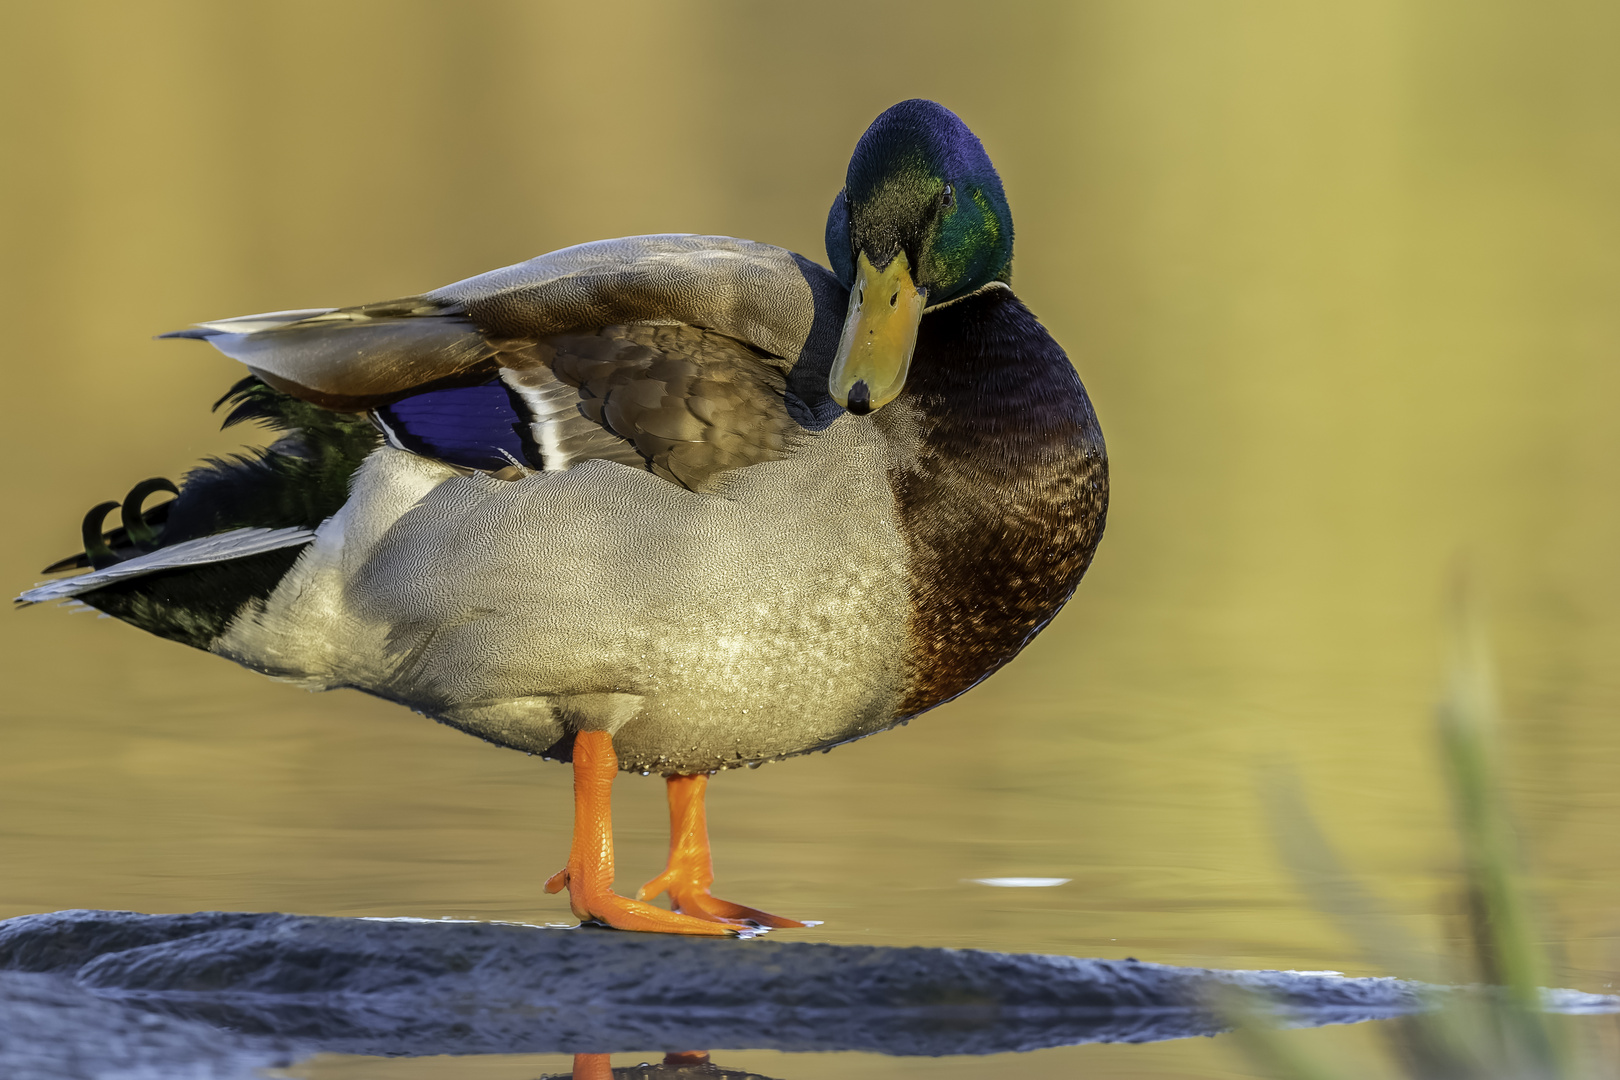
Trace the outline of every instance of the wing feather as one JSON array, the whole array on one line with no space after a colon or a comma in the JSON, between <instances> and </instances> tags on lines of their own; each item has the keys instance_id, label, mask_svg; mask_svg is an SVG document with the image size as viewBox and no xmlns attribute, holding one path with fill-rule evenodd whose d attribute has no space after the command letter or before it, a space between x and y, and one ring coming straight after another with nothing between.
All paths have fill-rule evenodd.
<instances>
[{"instance_id":1,"label":"wing feather","mask_svg":"<svg viewBox=\"0 0 1620 1080\"><path fill-rule=\"evenodd\" d=\"M783 456L802 430L787 412L785 377L740 341L692 326L633 325L608 327L598 333L560 335L546 339L553 374L578 388L580 413L633 446L652 471L694 490L712 490L726 471Z\"/></svg>"},{"instance_id":2,"label":"wing feather","mask_svg":"<svg viewBox=\"0 0 1620 1080\"><path fill-rule=\"evenodd\" d=\"M788 375L806 348L821 348L837 287L823 270L782 249L721 236L650 236L598 242L552 253L416 297L346 308L288 311L211 321L174 336L203 338L272 385L324 408L342 411L381 410L392 441L418 453L458 447L456 389L500 380L521 399L542 467L553 471L594 456L639 465L695 490L711 490L726 471L783 455L802 431L785 401ZM394 404L429 391L448 395L415 411ZM433 427L432 438L410 439L408 414ZM491 440L485 433L467 433L475 450ZM483 469L488 454L456 463ZM807 374L812 392L826 377Z\"/></svg>"},{"instance_id":3,"label":"wing feather","mask_svg":"<svg viewBox=\"0 0 1620 1080\"><path fill-rule=\"evenodd\" d=\"M325 408L360 412L419 387L464 381L494 372L507 341L523 345L553 334L627 323L680 324L709 328L758 348L765 359L787 372L809 339L818 313L818 296L827 291L824 272L782 248L726 237L672 235L601 241L553 252L418 296L352 307L274 312L206 322L168 336L203 338L271 384Z\"/></svg>"}]
</instances>

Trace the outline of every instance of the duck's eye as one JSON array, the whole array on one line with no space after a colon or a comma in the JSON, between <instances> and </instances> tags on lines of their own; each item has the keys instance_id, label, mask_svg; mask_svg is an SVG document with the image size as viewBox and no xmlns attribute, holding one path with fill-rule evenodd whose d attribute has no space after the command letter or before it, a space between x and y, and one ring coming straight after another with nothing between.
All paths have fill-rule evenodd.
<instances>
[{"instance_id":1,"label":"duck's eye","mask_svg":"<svg viewBox=\"0 0 1620 1080\"><path fill-rule=\"evenodd\" d=\"M947 209L951 208L954 204L955 200L954 185L946 184L942 192L940 198L942 208Z\"/></svg>"},{"instance_id":2,"label":"duck's eye","mask_svg":"<svg viewBox=\"0 0 1620 1080\"><path fill-rule=\"evenodd\" d=\"M898 298L898 290L891 296L890 303L891 307L896 307Z\"/></svg>"}]
</instances>

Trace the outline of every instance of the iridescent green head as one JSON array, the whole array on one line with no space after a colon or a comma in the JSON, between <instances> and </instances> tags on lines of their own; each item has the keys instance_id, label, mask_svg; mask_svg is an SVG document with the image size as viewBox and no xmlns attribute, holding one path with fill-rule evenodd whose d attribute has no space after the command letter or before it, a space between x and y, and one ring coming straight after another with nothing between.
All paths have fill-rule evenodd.
<instances>
[{"instance_id":1,"label":"iridescent green head","mask_svg":"<svg viewBox=\"0 0 1620 1080\"><path fill-rule=\"evenodd\" d=\"M1009 275L1013 245L1013 226L1000 178L977 137L953 112L931 101L916 99L896 104L877 118L859 141L850 162L845 187L835 200L827 222L826 244L833 271L847 287L852 287L859 253L864 252L875 267L886 267L897 252L906 252L918 289L926 289L928 305L944 302Z\"/></svg>"},{"instance_id":2,"label":"iridescent green head","mask_svg":"<svg viewBox=\"0 0 1620 1080\"><path fill-rule=\"evenodd\" d=\"M833 397L853 413L866 413L893 399L903 387L922 314L928 307L961 297L996 280L1009 280L1014 230L1000 179L978 139L952 112L932 102L916 98L886 109L861 138L850 163L845 184L828 215L826 241L831 268L851 292L850 310L828 388Z\"/></svg>"}]
</instances>

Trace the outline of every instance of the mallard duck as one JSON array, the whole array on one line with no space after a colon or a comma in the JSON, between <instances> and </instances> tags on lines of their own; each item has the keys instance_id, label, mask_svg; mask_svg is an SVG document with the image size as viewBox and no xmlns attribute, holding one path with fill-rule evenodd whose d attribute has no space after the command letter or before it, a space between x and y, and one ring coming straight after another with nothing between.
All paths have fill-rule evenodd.
<instances>
[{"instance_id":1,"label":"mallard duck","mask_svg":"<svg viewBox=\"0 0 1620 1080\"><path fill-rule=\"evenodd\" d=\"M349 687L385 698L496 744L573 764L576 823L566 865L546 886L566 890L577 917L631 930L720 935L803 924L716 898L703 804L709 775L831 747L889 728L964 693L1013 658L1060 610L1086 571L1103 531L1108 493L1105 445L1086 391L1062 350L1009 287L1014 232L1001 181L976 136L947 108L918 99L888 108L861 137L826 223L829 270L780 247L713 235L642 236L582 244L403 300L219 319L165 336L204 340L251 372L226 394L227 426L253 418L283 431L266 450L135 485L109 532L105 502L84 519L84 551L47 568L91 570L26 591L22 603L72 598L141 628L315 690ZM666 776L672 834L667 868L631 898L614 893L610 788L620 769ZM667 892L671 910L645 902Z\"/></svg>"}]
</instances>

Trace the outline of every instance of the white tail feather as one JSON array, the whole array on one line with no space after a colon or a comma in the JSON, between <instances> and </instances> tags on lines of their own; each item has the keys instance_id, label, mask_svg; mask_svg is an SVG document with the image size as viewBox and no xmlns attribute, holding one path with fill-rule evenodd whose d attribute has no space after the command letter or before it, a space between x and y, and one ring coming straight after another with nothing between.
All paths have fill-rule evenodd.
<instances>
[{"instance_id":1,"label":"white tail feather","mask_svg":"<svg viewBox=\"0 0 1620 1080\"><path fill-rule=\"evenodd\" d=\"M196 328L224 333L246 334L278 329L308 319L333 312L334 308L313 308L309 309L296 309L234 317L197 323Z\"/></svg>"},{"instance_id":2,"label":"white tail feather","mask_svg":"<svg viewBox=\"0 0 1620 1080\"><path fill-rule=\"evenodd\" d=\"M314 531L305 528L289 527L280 529L248 528L200 538L157 550L81 576L44 583L21 594L17 601L30 604L72 598L111 583L163 570L232 560L307 543L314 537Z\"/></svg>"}]
</instances>

